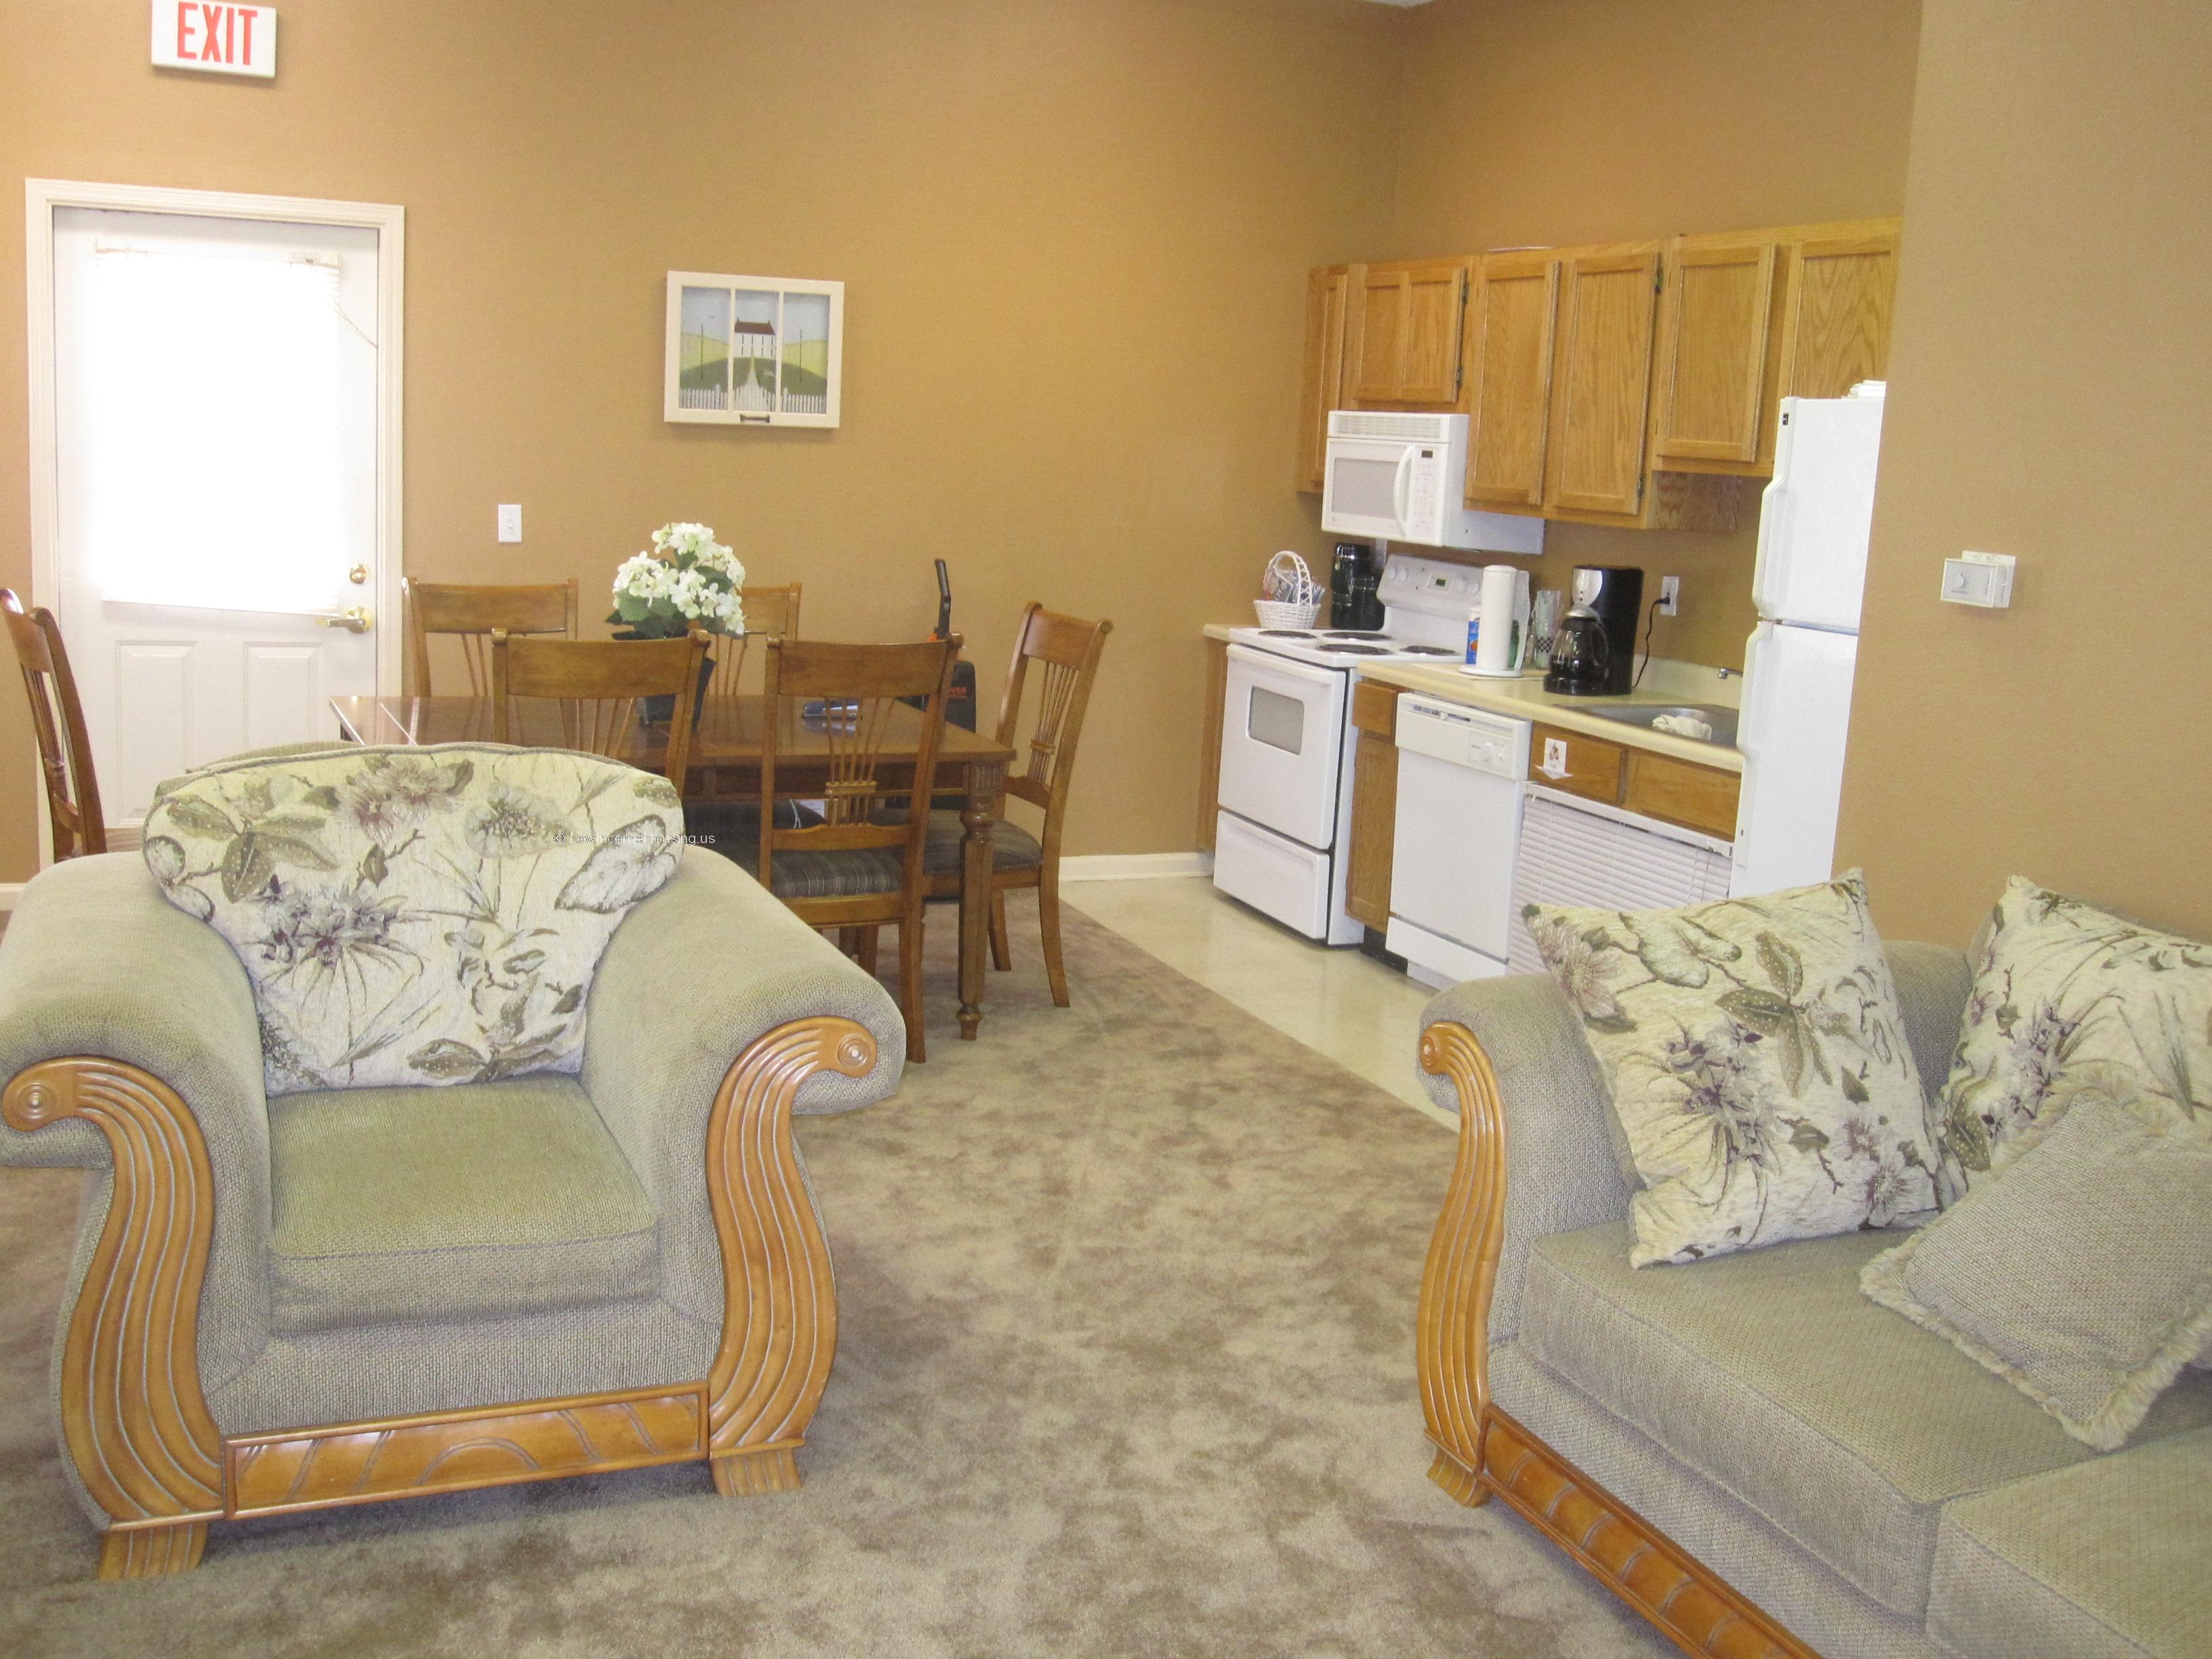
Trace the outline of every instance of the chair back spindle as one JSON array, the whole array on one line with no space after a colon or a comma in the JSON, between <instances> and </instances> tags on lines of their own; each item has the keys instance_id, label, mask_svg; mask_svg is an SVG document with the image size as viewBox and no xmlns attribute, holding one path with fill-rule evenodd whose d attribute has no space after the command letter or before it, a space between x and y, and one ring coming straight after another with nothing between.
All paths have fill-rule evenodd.
<instances>
[{"instance_id":1,"label":"chair back spindle","mask_svg":"<svg viewBox=\"0 0 2212 1659\"><path fill-rule=\"evenodd\" d=\"M13 590L0 589L0 614L3 614L25 684L52 833L52 854L57 860L107 851L102 807L82 708L58 624L48 608L26 608Z\"/></svg>"},{"instance_id":2,"label":"chair back spindle","mask_svg":"<svg viewBox=\"0 0 2212 1659\"><path fill-rule=\"evenodd\" d=\"M1026 764L1006 778L1006 792L1045 811L1047 853L1056 847L1060 820L1073 776L1074 758L1104 641L1113 627L1109 621L1091 622L1053 612L1034 600L1024 610L1002 697L997 734L1000 742L1026 757ZM1033 676L1036 683L1035 708L1025 746L1018 740L1024 701Z\"/></svg>"},{"instance_id":3,"label":"chair back spindle","mask_svg":"<svg viewBox=\"0 0 2212 1659\"><path fill-rule=\"evenodd\" d=\"M741 695L741 680L751 642L755 638L790 640L799 637L802 584L793 583L779 586L747 586L739 589L745 631L742 635L718 636L713 642L714 673L708 694L712 700L726 701Z\"/></svg>"}]
</instances>

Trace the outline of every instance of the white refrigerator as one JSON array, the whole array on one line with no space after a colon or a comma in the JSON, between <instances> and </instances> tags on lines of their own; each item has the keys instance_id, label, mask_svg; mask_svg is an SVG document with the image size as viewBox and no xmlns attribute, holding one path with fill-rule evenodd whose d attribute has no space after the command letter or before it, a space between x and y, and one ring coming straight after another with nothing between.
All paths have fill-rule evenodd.
<instances>
[{"instance_id":1,"label":"white refrigerator","mask_svg":"<svg viewBox=\"0 0 2212 1659\"><path fill-rule=\"evenodd\" d=\"M1879 383L1867 383L1843 399L1783 399L1773 479L1764 494L1753 592L1759 621L1747 645L1738 742L1745 763L1730 878L1730 895L1742 896L1825 881L1832 875L1884 404Z\"/></svg>"}]
</instances>

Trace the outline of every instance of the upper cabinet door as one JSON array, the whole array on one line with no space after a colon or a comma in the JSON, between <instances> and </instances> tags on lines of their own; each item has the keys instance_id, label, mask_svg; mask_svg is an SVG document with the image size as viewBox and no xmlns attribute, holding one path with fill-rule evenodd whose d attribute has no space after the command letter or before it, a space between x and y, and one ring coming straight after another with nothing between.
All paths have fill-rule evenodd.
<instances>
[{"instance_id":1,"label":"upper cabinet door","mask_svg":"<svg viewBox=\"0 0 2212 1659\"><path fill-rule=\"evenodd\" d=\"M1684 238L1671 258L1664 299L1663 352L1653 441L1654 465L1687 460L1752 462L1759 459L1771 380L1778 276L1784 266L1774 239Z\"/></svg>"},{"instance_id":2,"label":"upper cabinet door","mask_svg":"<svg viewBox=\"0 0 2212 1659\"><path fill-rule=\"evenodd\" d=\"M1469 295L1465 379L1470 426L1465 500L1470 504L1532 507L1541 505L1559 269L1556 258L1539 253L1487 256L1480 264Z\"/></svg>"},{"instance_id":3,"label":"upper cabinet door","mask_svg":"<svg viewBox=\"0 0 2212 1659\"><path fill-rule=\"evenodd\" d=\"M1574 512L1634 516L1641 507L1660 252L1654 249L1571 256L1562 264L1549 439L1547 504Z\"/></svg>"},{"instance_id":4,"label":"upper cabinet door","mask_svg":"<svg viewBox=\"0 0 2212 1659\"><path fill-rule=\"evenodd\" d=\"M1795 249L1781 392L1785 396L1838 398L1860 380L1883 378L1886 369L1899 240L1893 226L1865 234L1803 240Z\"/></svg>"},{"instance_id":5,"label":"upper cabinet door","mask_svg":"<svg viewBox=\"0 0 2212 1659\"><path fill-rule=\"evenodd\" d=\"M1352 400L1364 404L1451 405L1456 403L1467 261L1394 261L1368 265L1354 289L1354 314L1349 326L1352 368L1349 377Z\"/></svg>"},{"instance_id":6,"label":"upper cabinet door","mask_svg":"<svg viewBox=\"0 0 2212 1659\"><path fill-rule=\"evenodd\" d=\"M1303 491L1321 491L1324 483L1328 415L1341 404L1347 301L1358 267L1317 268L1310 273L1307 299L1304 375L1302 383L1297 486Z\"/></svg>"}]
</instances>

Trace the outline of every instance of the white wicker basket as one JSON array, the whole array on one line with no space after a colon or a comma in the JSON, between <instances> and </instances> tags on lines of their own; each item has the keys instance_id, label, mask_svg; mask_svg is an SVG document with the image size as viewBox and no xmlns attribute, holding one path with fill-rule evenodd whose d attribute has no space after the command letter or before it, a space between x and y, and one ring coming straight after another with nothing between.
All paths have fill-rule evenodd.
<instances>
[{"instance_id":1,"label":"white wicker basket","mask_svg":"<svg viewBox=\"0 0 2212 1659\"><path fill-rule=\"evenodd\" d=\"M1273 556L1262 578L1267 598L1254 602L1261 627L1273 629L1311 629L1317 619L1322 592L1301 556L1286 550Z\"/></svg>"},{"instance_id":2,"label":"white wicker basket","mask_svg":"<svg viewBox=\"0 0 2212 1659\"><path fill-rule=\"evenodd\" d=\"M1320 607L1318 601L1299 604L1266 600L1255 600L1254 605L1260 627L1270 629L1311 629L1316 622Z\"/></svg>"}]
</instances>

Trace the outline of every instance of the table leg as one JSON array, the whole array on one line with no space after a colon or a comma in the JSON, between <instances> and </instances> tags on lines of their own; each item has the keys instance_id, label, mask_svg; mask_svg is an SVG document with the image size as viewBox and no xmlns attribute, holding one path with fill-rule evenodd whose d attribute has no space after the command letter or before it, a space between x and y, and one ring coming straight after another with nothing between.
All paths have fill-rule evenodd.
<instances>
[{"instance_id":1,"label":"table leg","mask_svg":"<svg viewBox=\"0 0 2212 1659\"><path fill-rule=\"evenodd\" d=\"M973 763L967 768L966 794L961 817L965 830L960 903L959 1023L962 1040L974 1040L981 1019L989 926L993 856L993 827L1000 813L1004 768L998 763Z\"/></svg>"}]
</instances>

